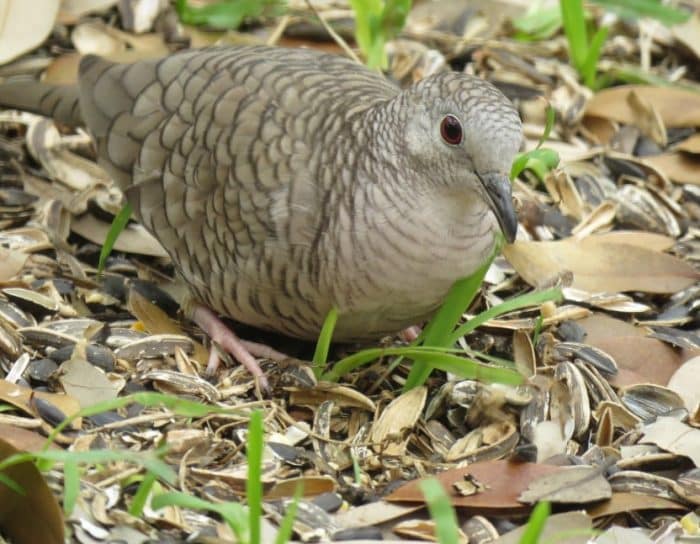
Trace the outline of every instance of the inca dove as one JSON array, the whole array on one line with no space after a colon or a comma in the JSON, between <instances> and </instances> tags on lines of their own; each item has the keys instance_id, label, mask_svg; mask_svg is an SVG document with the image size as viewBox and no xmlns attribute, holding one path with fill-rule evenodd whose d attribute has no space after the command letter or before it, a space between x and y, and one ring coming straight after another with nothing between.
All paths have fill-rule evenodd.
<instances>
[{"instance_id":1,"label":"inca dove","mask_svg":"<svg viewBox=\"0 0 700 544\"><path fill-rule=\"evenodd\" d=\"M84 121L96 139L99 159L125 193L138 218L161 242L192 291L196 321L259 373L254 361L209 309L246 323L307 339L315 338L328 311L335 306L340 314L333 338L340 340L375 339L426 319L437 309L453 282L474 272L491 251L498 225L512 242L517 225L507 173L521 141L521 124L515 108L493 85L474 77L451 72L430 76L402 92L383 77L342 58L312 51L259 47L187 51L159 60L119 66L94 56L84 58L80 67L79 88L10 84L0 87L0 103L37 110L70 123Z\"/></svg>"}]
</instances>

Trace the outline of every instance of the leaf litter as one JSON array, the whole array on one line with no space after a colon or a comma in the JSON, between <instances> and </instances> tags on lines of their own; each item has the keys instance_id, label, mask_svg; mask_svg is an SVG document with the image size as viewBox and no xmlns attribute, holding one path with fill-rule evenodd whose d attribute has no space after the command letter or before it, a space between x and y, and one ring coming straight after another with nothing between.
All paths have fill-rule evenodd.
<instances>
[{"instance_id":1,"label":"leaf litter","mask_svg":"<svg viewBox=\"0 0 700 544\"><path fill-rule=\"evenodd\" d=\"M206 339L177 313L183 292L161 247L133 223L117 245L102 279L96 275L97 257L121 198L97 164L86 133L70 134L35 115L0 111L0 282L0 389L3 448L1 461L17 450L37 451L37 442L67 417L106 398L153 390L217 407L218 411L186 418L170 408L134 404L77 419L58 436L53 448L154 451L163 441L171 446L164 459L179 470L179 483L160 481L161 490L182 489L208 501L243 501L247 471L245 452L248 415L255 406L264 408L266 439L263 473L267 516L278 523L299 481L305 486L294 531L301 540L355 534L367 539L429 538L434 528L427 518L419 482L436 473L457 512L463 535L476 543L501 535L503 542L517 541L522 521L536 499L552 500L562 512L548 517L545 535L569 530L604 530L599 542L638 538L660 543L665 535L689 535L690 512L698 507L700 410L696 385L700 243L700 120L698 16L670 29L641 20L614 19L597 74L621 85L594 90L584 87L566 61L566 42L553 21L546 41L517 40L512 36L526 10L519 1L469 2L417 2L401 35L387 44L390 76L403 85L452 66L491 80L518 104L525 124L525 149L535 148L545 122L542 96L554 106L558 119L545 145L561 152L562 165L552 172L525 171L514 184L521 224L518 239L492 266L482 295L469 310L470 316L526 290L563 286L564 302L525 309L491 320L459 342L461 349L515 362L525 385L505 387L436 373L425 386L401 395L409 364L389 355L344 377L341 384L318 383L308 365L312 347L282 339L273 339L290 358L285 366L262 363L273 387L272 397L261 401L247 373L234 365L206 381ZM220 32L180 25L169 10L150 12L141 2L64 1L54 31L37 51L31 41L13 43L15 60L0 67L2 77L23 74L58 82L74 82L79 53L100 53L120 62L155 57L188 45L258 43L316 47L342 54L316 15L351 40L352 11L342 2L289 2L289 15L265 17L245 31ZM224 522L176 505L135 518L128 513L142 469L123 460L84 467L77 509L62 520L57 501L67 500L62 473L54 468L41 475L24 463L12 474L35 501L19 518L0 508L0 530L20 542L39 537L21 532L43 520L42 542L58 541L65 525L78 542L137 535L160 539L207 533L232 538ZM593 21L602 21L603 11L593 10Z\"/></svg>"}]
</instances>

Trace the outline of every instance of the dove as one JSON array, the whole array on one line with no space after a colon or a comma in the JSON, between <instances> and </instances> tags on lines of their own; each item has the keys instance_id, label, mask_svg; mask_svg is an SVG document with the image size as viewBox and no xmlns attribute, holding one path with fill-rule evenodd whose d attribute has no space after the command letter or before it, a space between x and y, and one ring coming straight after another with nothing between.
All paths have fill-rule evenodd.
<instances>
[{"instance_id":1,"label":"dove","mask_svg":"<svg viewBox=\"0 0 700 544\"><path fill-rule=\"evenodd\" d=\"M264 346L242 340L221 320L222 316L298 338L315 340L330 309L339 312L333 340L368 342L427 320L437 309L454 282L473 273L491 253L499 231L512 243L518 228L508 173L522 140L522 125L516 108L494 85L474 76L450 71L432 75L402 89L380 74L344 58L311 50L248 46L182 51L161 59L119 65L93 55L81 60L77 86L54 86L30 81L0 84L0 105L39 112L67 125L85 125L95 139L97 158L133 207L135 218L161 242L190 291L186 314L258 378L263 376L255 356L281 355ZM216 350L211 350L210 371L218 366Z\"/></svg>"}]
</instances>

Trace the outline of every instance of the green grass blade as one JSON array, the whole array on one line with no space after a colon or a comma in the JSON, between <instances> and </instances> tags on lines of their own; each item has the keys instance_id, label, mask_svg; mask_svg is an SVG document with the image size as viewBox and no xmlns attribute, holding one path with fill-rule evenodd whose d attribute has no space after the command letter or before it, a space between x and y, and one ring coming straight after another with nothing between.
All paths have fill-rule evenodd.
<instances>
[{"instance_id":1,"label":"green grass blade","mask_svg":"<svg viewBox=\"0 0 700 544\"><path fill-rule=\"evenodd\" d=\"M541 148L542 144L549 138L551 131L554 126L556 117L556 113L551 103L547 102L546 111L546 120L544 130L537 144L536 149Z\"/></svg>"},{"instance_id":2,"label":"green grass blade","mask_svg":"<svg viewBox=\"0 0 700 544\"><path fill-rule=\"evenodd\" d=\"M362 351L345 358L337 363L332 370L323 375L322 379L328 381L334 381L358 367L385 356L404 356L422 364L431 369L438 369L449 372L466 379L478 379L489 382L495 382L511 384L520 384L523 377L512 369L486 364L450 353L443 348L439 348L423 346L414 347L374 348Z\"/></svg>"},{"instance_id":3,"label":"green grass blade","mask_svg":"<svg viewBox=\"0 0 700 544\"><path fill-rule=\"evenodd\" d=\"M79 496L80 490L80 471L77 463L71 460L65 463L63 467L64 480L63 497L63 507L64 511L68 516L73 512Z\"/></svg>"},{"instance_id":4,"label":"green grass blade","mask_svg":"<svg viewBox=\"0 0 700 544\"><path fill-rule=\"evenodd\" d=\"M250 540L250 544L261 544L262 494L263 496L262 473L263 441L263 417L261 411L257 410L251 414L248 427L247 444L247 455L248 471L246 485L246 489L248 505Z\"/></svg>"},{"instance_id":5,"label":"green grass blade","mask_svg":"<svg viewBox=\"0 0 700 544\"><path fill-rule=\"evenodd\" d=\"M434 478L430 478L423 481L419 484L429 510L431 518L435 524L437 542L440 544L453 544L460 541L459 532L456 515L448 496L441 484Z\"/></svg>"},{"instance_id":6,"label":"green grass blade","mask_svg":"<svg viewBox=\"0 0 700 544\"><path fill-rule=\"evenodd\" d=\"M588 49L588 42L584 9L582 0L560 0L560 6L561 10L563 27L568 41L570 58L573 65L580 74L586 57Z\"/></svg>"},{"instance_id":7,"label":"green grass blade","mask_svg":"<svg viewBox=\"0 0 700 544\"><path fill-rule=\"evenodd\" d=\"M452 343L456 343L459 338L468 334L486 322L506 313L531 306L535 306L550 301L560 301L563 297L562 293L560 288L553 288L545 291L529 293L507 300L479 314L468 321L461 326L455 331L450 339Z\"/></svg>"},{"instance_id":8,"label":"green grass blade","mask_svg":"<svg viewBox=\"0 0 700 544\"><path fill-rule=\"evenodd\" d=\"M313 365L313 369L317 379L325 368L332 339L333 332L337 322L338 316L338 312L336 308L332 308L328 313L325 319L317 341L312 361Z\"/></svg>"},{"instance_id":9,"label":"green grass blade","mask_svg":"<svg viewBox=\"0 0 700 544\"><path fill-rule=\"evenodd\" d=\"M551 511L549 502L544 501L538 503L533 510L530 517L525 530L520 539L519 544L538 544L539 540Z\"/></svg>"},{"instance_id":10,"label":"green grass blade","mask_svg":"<svg viewBox=\"0 0 700 544\"><path fill-rule=\"evenodd\" d=\"M581 70L581 75L585 85L590 88L595 88L596 80L597 67L603 45L607 37L609 29L607 26L601 26L596 32L591 40L589 50Z\"/></svg>"},{"instance_id":11,"label":"green grass blade","mask_svg":"<svg viewBox=\"0 0 700 544\"><path fill-rule=\"evenodd\" d=\"M278 0L225 0L200 6L190 6L186 0L176 0L176 10L182 22L193 25L206 25L212 28L223 30L229 29L236 30L248 18L260 17L265 14L273 15L280 14L285 2Z\"/></svg>"},{"instance_id":12,"label":"green grass blade","mask_svg":"<svg viewBox=\"0 0 700 544\"><path fill-rule=\"evenodd\" d=\"M155 474L149 472L145 474L134 496L131 504L129 507L129 513L136 518L140 517L146 504L148 497L152 490L157 480Z\"/></svg>"},{"instance_id":13,"label":"green grass blade","mask_svg":"<svg viewBox=\"0 0 700 544\"><path fill-rule=\"evenodd\" d=\"M530 169L536 172L540 180L545 173L557 167L559 163L559 156L557 152L548 148L537 148L517 155L511 167L510 178L515 180L525 169Z\"/></svg>"},{"instance_id":14,"label":"green grass blade","mask_svg":"<svg viewBox=\"0 0 700 544\"><path fill-rule=\"evenodd\" d=\"M118 237L125 228L132 213L132 208L131 206L127 201L115 217L111 225L100 253L98 265L98 276L103 273L107 258L108 258Z\"/></svg>"},{"instance_id":15,"label":"green grass blade","mask_svg":"<svg viewBox=\"0 0 700 544\"><path fill-rule=\"evenodd\" d=\"M27 492L22 485L21 485L13 479L4 474L0 473L0 484L2 484L21 496L26 496Z\"/></svg>"},{"instance_id":16,"label":"green grass blade","mask_svg":"<svg viewBox=\"0 0 700 544\"><path fill-rule=\"evenodd\" d=\"M668 26L684 23L690 18L691 13L687 11L664 4L657 0L592 0L593 3L600 5L609 10L617 13L621 16L636 19L643 17L647 17L655 19Z\"/></svg>"},{"instance_id":17,"label":"green grass blade","mask_svg":"<svg viewBox=\"0 0 700 544\"><path fill-rule=\"evenodd\" d=\"M561 12L559 6L555 5L548 7L543 7L535 5L524 15L512 20L513 28L525 35L521 39L526 37L532 39L541 40L552 36L562 26Z\"/></svg>"},{"instance_id":18,"label":"green grass blade","mask_svg":"<svg viewBox=\"0 0 700 544\"><path fill-rule=\"evenodd\" d=\"M450 335L466 310L471 304L478 293L484 277L495 257L497 251L495 248L492 254L475 273L454 283L442 305L434 317L428 323L422 333L422 344L426 346L432 346L451 347L449 340ZM411 368L405 384L403 390L407 391L424 383L432 370L430 366L417 361Z\"/></svg>"},{"instance_id":19,"label":"green grass blade","mask_svg":"<svg viewBox=\"0 0 700 544\"><path fill-rule=\"evenodd\" d=\"M274 544L285 544L291 540L295 520L299 502L303 494L303 485L300 481L296 486L294 495L292 501L288 506L284 517L279 525L279 527Z\"/></svg>"}]
</instances>

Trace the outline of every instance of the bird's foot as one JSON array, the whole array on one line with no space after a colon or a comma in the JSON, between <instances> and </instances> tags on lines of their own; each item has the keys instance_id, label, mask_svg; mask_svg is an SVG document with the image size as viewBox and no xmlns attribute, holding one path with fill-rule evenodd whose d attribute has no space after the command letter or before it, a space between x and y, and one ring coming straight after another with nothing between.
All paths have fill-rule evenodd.
<instances>
[{"instance_id":1,"label":"bird's foot","mask_svg":"<svg viewBox=\"0 0 700 544\"><path fill-rule=\"evenodd\" d=\"M226 352L230 354L250 372L264 390L268 388L268 382L255 357L272 359L278 361L286 359L285 355L263 344L241 340L217 315L208 308L200 304L194 304L191 310L192 320L217 344ZM211 375L219 368L221 358L216 348L212 346L206 371Z\"/></svg>"},{"instance_id":2,"label":"bird's foot","mask_svg":"<svg viewBox=\"0 0 700 544\"><path fill-rule=\"evenodd\" d=\"M416 340L420 334L421 334L422 330L420 326L414 325L415 326L410 326L405 329L399 333L399 338L405 342L410 343Z\"/></svg>"}]
</instances>

